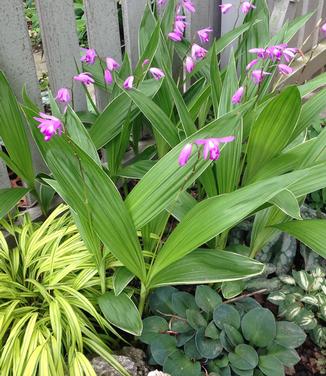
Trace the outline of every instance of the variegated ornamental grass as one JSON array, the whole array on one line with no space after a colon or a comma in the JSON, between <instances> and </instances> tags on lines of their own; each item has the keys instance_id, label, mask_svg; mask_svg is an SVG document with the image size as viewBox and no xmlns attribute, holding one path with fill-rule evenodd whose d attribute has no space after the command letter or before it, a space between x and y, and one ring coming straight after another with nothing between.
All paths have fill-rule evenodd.
<instances>
[{"instance_id":1,"label":"variegated ornamental grass","mask_svg":"<svg viewBox=\"0 0 326 376\"><path fill-rule=\"evenodd\" d=\"M42 223L32 223L28 215L23 216L21 225L14 225L6 220L1 220L2 230L7 231L11 239L10 246L4 236L4 231L0 231L0 339L1 343L0 362L1 375L29 376L38 375L85 375L94 376L95 372L84 354L94 352L102 356L123 374L127 374L117 361L113 358L109 347L114 330L98 312L96 305L96 297L100 295L99 279L92 255L85 246L71 218L67 206L61 205ZM113 261L110 257L107 260L108 265ZM108 287L111 282L107 279Z\"/></svg>"}]
</instances>

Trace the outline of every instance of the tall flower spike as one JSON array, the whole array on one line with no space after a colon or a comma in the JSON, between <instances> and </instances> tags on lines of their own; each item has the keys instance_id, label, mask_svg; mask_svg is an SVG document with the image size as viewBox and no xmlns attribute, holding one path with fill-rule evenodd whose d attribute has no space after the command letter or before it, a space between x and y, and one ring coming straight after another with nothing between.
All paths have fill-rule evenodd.
<instances>
[{"instance_id":1,"label":"tall flower spike","mask_svg":"<svg viewBox=\"0 0 326 376\"><path fill-rule=\"evenodd\" d=\"M158 6L162 7L160 6L165 6L167 0L157 0L157 1Z\"/></svg>"},{"instance_id":2,"label":"tall flower spike","mask_svg":"<svg viewBox=\"0 0 326 376\"><path fill-rule=\"evenodd\" d=\"M260 84L263 80L266 75L271 75L271 73L266 72L262 70L254 70L252 73L252 81L256 84Z\"/></svg>"},{"instance_id":3,"label":"tall flower spike","mask_svg":"<svg viewBox=\"0 0 326 376\"><path fill-rule=\"evenodd\" d=\"M69 90L66 88L63 88L59 89L55 98L58 102L67 104L68 103L71 101L71 96Z\"/></svg>"},{"instance_id":4,"label":"tall flower spike","mask_svg":"<svg viewBox=\"0 0 326 376\"><path fill-rule=\"evenodd\" d=\"M44 135L44 139L46 142L50 140L53 136L57 134L57 135L61 136L63 127L61 121L57 118L53 116L45 114L41 112L39 113L40 117L34 117L34 119L40 123L37 127L41 130L39 131Z\"/></svg>"},{"instance_id":5,"label":"tall flower spike","mask_svg":"<svg viewBox=\"0 0 326 376\"><path fill-rule=\"evenodd\" d=\"M280 74L284 75L288 75L293 73L293 68L289 67L288 65L282 64L278 64L278 69Z\"/></svg>"},{"instance_id":6,"label":"tall flower spike","mask_svg":"<svg viewBox=\"0 0 326 376\"><path fill-rule=\"evenodd\" d=\"M81 62L83 62L87 64L92 65L94 64L97 56L95 50L93 49L82 49L85 51L85 55L80 58Z\"/></svg>"},{"instance_id":7,"label":"tall flower spike","mask_svg":"<svg viewBox=\"0 0 326 376\"><path fill-rule=\"evenodd\" d=\"M124 89L129 90L133 88L133 86L134 76L130 76L125 80L123 85Z\"/></svg>"},{"instance_id":8,"label":"tall flower spike","mask_svg":"<svg viewBox=\"0 0 326 376\"><path fill-rule=\"evenodd\" d=\"M187 72L190 73L192 72L195 67L195 64L193 60L190 56L187 56L185 62L185 67Z\"/></svg>"},{"instance_id":9,"label":"tall flower spike","mask_svg":"<svg viewBox=\"0 0 326 376\"><path fill-rule=\"evenodd\" d=\"M191 155L192 151L192 145L191 143L187 143L182 149L179 156L178 161L180 166L182 166L186 165Z\"/></svg>"},{"instance_id":10,"label":"tall flower spike","mask_svg":"<svg viewBox=\"0 0 326 376\"><path fill-rule=\"evenodd\" d=\"M203 153L203 157L205 160L209 157L210 160L215 160L219 159L220 155L220 149L219 147L221 143L226 143L234 141L235 137L233 136L230 136L221 138L216 138L200 139L196 140L196 144L199 145L203 145L204 147Z\"/></svg>"},{"instance_id":11,"label":"tall flower spike","mask_svg":"<svg viewBox=\"0 0 326 376\"><path fill-rule=\"evenodd\" d=\"M224 3L226 4L219 5L222 14L225 14L232 8L233 4L229 3Z\"/></svg>"},{"instance_id":12,"label":"tall flower spike","mask_svg":"<svg viewBox=\"0 0 326 376\"><path fill-rule=\"evenodd\" d=\"M202 30L197 31L197 33L202 44L203 43L208 43L209 41L209 34L213 31L212 28L208 27L209 28L200 29Z\"/></svg>"},{"instance_id":13,"label":"tall flower spike","mask_svg":"<svg viewBox=\"0 0 326 376\"><path fill-rule=\"evenodd\" d=\"M244 87L241 87L238 89L237 90L232 97L232 104L237 104L241 103L242 98L244 93Z\"/></svg>"},{"instance_id":14,"label":"tall flower spike","mask_svg":"<svg viewBox=\"0 0 326 376\"><path fill-rule=\"evenodd\" d=\"M161 69L153 67L154 68L150 68L149 70L151 74L155 80L159 80L165 77L165 75L163 71Z\"/></svg>"},{"instance_id":15,"label":"tall flower spike","mask_svg":"<svg viewBox=\"0 0 326 376\"><path fill-rule=\"evenodd\" d=\"M80 73L79 75L72 77L75 79L73 80L79 81L86 85L89 85L95 82L90 73L86 72L82 73Z\"/></svg>"},{"instance_id":16,"label":"tall flower spike","mask_svg":"<svg viewBox=\"0 0 326 376\"><path fill-rule=\"evenodd\" d=\"M201 60L206 56L207 52L207 50L196 44L193 44L191 51L192 58L196 61Z\"/></svg>"},{"instance_id":17,"label":"tall flower spike","mask_svg":"<svg viewBox=\"0 0 326 376\"><path fill-rule=\"evenodd\" d=\"M105 69L104 74L104 79L107 84L111 85L113 81L113 78L110 70L109 69Z\"/></svg>"},{"instance_id":18,"label":"tall flower spike","mask_svg":"<svg viewBox=\"0 0 326 376\"><path fill-rule=\"evenodd\" d=\"M107 58L106 59L107 69L111 71L114 71L120 68L120 67L119 63L114 59L109 57Z\"/></svg>"},{"instance_id":19,"label":"tall flower spike","mask_svg":"<svg viewBox=\"0 0 326 376\"><path fill-rule=\"evenodd\" d=\"M243 14L247 14L251 9L255 9L257 7L255 6L248 1L246 1L242 3L241 10Z\"/></svg>"}]
</instances>

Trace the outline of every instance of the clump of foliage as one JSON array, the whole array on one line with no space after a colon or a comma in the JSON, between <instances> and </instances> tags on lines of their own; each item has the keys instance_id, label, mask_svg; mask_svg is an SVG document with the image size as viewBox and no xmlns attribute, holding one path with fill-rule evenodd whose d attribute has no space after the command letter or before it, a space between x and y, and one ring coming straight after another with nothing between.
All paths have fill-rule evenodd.
<instances>
[{"instance_id":1,"label":"clump of foliage","mask_svg":"<svg viewBox=\"0 0 326 376\"><path fill-rule=\"evenodd\" d=\"M2 376L67 375L85 375L94 376L94 371L84 352L97 352L124 375L128 374L113 357L107 344L112 342L109 335L111 327L95 308L94 300L99 293L99 280L91 254L84 245L66 207L61 205L41 224L32 223L27 215L23 216L22 225L15 225L10 222L1 221L2 229L10 235L15 244L11 249L4 236L4 231L0 231L0 368Z\"/></svg>"},{"instance_id":2,"label":"clump of foliage","mask_svg":"<svg viewBox=\"0 0 326 376\"><path fill-rule=\"evenodd\" d=\"M283 374L285 366L294 366L300 359L295 349L305 341L306 336L300 327L293 323L285 321L276 322L271 311L260 306L253 298L243 298L232 304L225 304L218 293L210 287L202 285L196 288L195 296L187 292L180 291L171 287L164 287L159 289L150 296L150 309L156 315L148 317L143 321L144 327L140 340L148 345L152 363L163 366L163 370L173 376L197 376L210 373L210 375L237 375L241 376L260 375L270 376Z\"/></svg>"},{"instance_id":3,"label":"clump of foliage","mask_svg":"<svg viewBox=\"0 0 326 376\"><path fill-rule=\"evenodd\" d=\"M326 288L325 273L319 266L313 271L309 272L305 271L293 271L291 276L287 276L279 277L283 283L283 287L279 291L273 292L268 296L268 300L277 305L279 310L279 316L283 317L287 320L294 322L307 332L313 341L322 348L326 348Z\"/></svg>"}]
</instances>

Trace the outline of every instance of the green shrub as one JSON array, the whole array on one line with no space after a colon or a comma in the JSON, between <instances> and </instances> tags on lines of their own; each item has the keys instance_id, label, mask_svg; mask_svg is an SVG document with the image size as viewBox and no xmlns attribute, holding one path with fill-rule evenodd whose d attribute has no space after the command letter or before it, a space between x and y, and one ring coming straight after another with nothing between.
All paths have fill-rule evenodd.
<instances>
[{"instance_id":1,"label":"green shrub","mask_svg":"<svg viewBox=\"0 0 326 376\"><path fill-rule=\"evenodd\" d=\"M152 294L150 298L150 310L157 315L143 319L144 329L140 340L148 345L152 363L163 366L163 370L173 376L198 376L208 372L212 375L237 375L241 376L260 375L272 376L284 374L284 366L294 366L300 359L295 349L305 341L306 335L296 324L285 321L276 322L271 311L261 307L253 298L243 298L232 304L225 304L217 292L207 286L197 286L195 295L177 290L171 287L163 287Z\"/></svg>"},{"instance_id":2,"label":"green shrub","mask_svg":"<svg viewBox=\"0 0 326 376\"><path fill-rule=\"evenodd\" d=\"M293 271L292 276L284 276L280 278L283 283L283 287L279 291L273 292L268 296L268 300L277 305L279 310L279 316L295 323L308 333L312 340L320 347L326 348L326 329L325 325L326 319L326 287L325 274L319 266L315 271L310 272L302 271Z\"/></svg>"}]
</instances>

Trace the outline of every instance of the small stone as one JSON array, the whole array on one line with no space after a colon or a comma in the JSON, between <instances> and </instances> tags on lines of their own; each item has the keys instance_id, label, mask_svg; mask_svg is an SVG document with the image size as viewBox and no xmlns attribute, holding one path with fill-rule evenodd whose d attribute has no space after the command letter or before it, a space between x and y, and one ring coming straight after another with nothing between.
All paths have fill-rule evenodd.
<instances>
[{"instance_id":1,"label":"small stone","mask_svg":"<svg viewBox=\"0 0 326 376\"><path fill-rule=\"evenodd\" d=\"M120 373L114 369L111 365L109 365L107 361L100 357L96 357L91 360L91 364L97 376L120 376ZM135 363L129 358L125 356L115 356L116 360L132 375L137 375L137 367Z\"/></svg>"},{"instance_id":2,"label":"small stone","mask_svg":"<svg viewBox=\"0 0 326 376\"><path fill-rule=\"evenodd\" d=\"M152 371L147 375L150 376L170 376L170 375L157 370L153 371Z\"/></svg>"}]
</instances>

